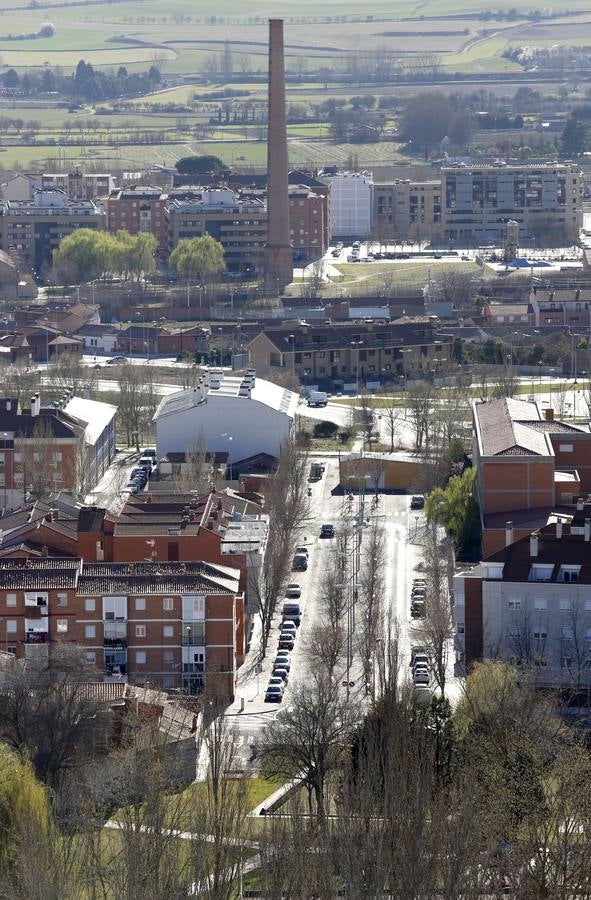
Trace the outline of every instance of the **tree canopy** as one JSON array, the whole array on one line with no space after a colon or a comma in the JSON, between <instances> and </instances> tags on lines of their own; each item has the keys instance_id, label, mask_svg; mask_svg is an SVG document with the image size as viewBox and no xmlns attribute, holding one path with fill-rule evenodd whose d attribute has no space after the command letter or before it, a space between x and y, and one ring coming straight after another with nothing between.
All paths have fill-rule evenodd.
<instances>
[{"instance_id":1,"label":"tree canopy","mask_svg":"<svg viewBox=\"0 0 591 900\"><path fill-rule=\"evenodd\" d=\"M224 253L223 246L208 233L196 238L181 240L171 254L169 260L169 266L190 280L196 280L202 283L213 280L225 270Z\"/></svg>"},{"instance_id":2,"label":"tree canopy","mask_svg":"<svg viewBox=\"0 0 591 900\"><path fill-rule=\"evenodd\" d=\"M142 233L133 235L121 230L114 235L101 231L82 228L68 235L62 240L58 249L54 251L53 260L54 268L59 277L70 283L79 283L112 274L117 274L138 279L155 269L156 238L150 233Z\"/></svg>"},{"instance_id":3,"label":"tree canopy","mask_svg":"<svg viewBox=\"0 0 591 900\"><path fill-rule=\"evenodd\" d=\"M427 499L425 509L428 524L442 526L453 538L456 545L466 550L472 548L480 542L480 525L479 514L476 498L476 469L470 468L465 470L461 476L452 476L445 488L435 488Z\"/></svg>"},{"instance_id":4,"label":"tree canopy","mask_svg":"<svg viewBox=\"0 0 591 900\"><path fill-rule=\"evenodd\" d=\"M223 163L221 159L214 155L205 155L203 156L193 156L181 158L176 164L177 171L182 174L197 175L201 175L219 172L223 167Z\"/></svg>"}]
</instances>

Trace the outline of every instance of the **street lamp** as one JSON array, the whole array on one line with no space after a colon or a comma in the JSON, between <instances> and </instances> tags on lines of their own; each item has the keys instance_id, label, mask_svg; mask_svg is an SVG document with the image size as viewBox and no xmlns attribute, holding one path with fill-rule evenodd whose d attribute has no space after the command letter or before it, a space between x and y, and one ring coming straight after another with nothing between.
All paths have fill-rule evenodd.
<instances>
[{"instance_id":1,"label":"street lamp","mask_svg":"<svg viewBox=\"0 0 591 900\"><path fill-rule=\"evenodd\" d=\"M356 377L356 396L360 395L359 394L359 349L362 344L363 346L363 341L352 341L351 344L352 347L357 349L357 354Z\"/></svg>"}]
</instances>

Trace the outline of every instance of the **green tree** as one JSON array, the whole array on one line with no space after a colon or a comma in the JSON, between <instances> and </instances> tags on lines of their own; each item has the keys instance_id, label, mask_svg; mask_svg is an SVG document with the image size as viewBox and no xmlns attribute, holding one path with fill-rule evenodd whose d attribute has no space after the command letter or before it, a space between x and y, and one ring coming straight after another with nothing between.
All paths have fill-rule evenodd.
<instances>
[{"instance_id":1,"label":"green tree","mask_svg":"<svg viewBox=\"0 0 591 900\"><path fill-rule=\"evenodd\" d=\"M177 171L182 174L195 175L202 175L219 172L223 167L223 163L221 159L214 155L206 155L204 156L191 156L180 159L176 164Z\"/></svg>"},{"instance_id":2,"label":"green tree","mask_svg":"<svg viewBox=\"0 0 591 900\"><path fill-rule=\"evenodd\" d=\"M169 260L170 267L186 277L188 281L196 280L202 283L213 280L225 270L224 253L222 245L209 234L195 238L181 240L171 254Z\"/></svg>"},{"instance_id":3,"label":"green tree","mask_svg":"<svg viewBox=\"0 0 591 900\"><path fill-rule=\"evenodd\" d=\"M156 261L155 257L157 248L157 243L154 235L150 233L138 233L132 240L132 245L127 259L128 267L128 271L139 281L141 277L154 271L156 267Z\"/></svg>"},{"instance_id":4,"label":"green tree","mask_svg":"<svg viewBox=\"0 0 591 900\"><path fill-rule=\"evenodd\" d=\"M584 123L570 116L563 130L561 138L562 151L567 156L572 157L576 157L580 155L585 151L587 144L587 140L588 126Z\"/></svg>"},{"instance_id":5,"label":"green tree","mask_svg":"<svg viewBox=\"0 0 591 900\"><path fill-rule=\"evenodd\" d=\"M11 751L6 744L0 742L0 870L4 877L14 868L19 845L33 825L38 827L34 830L44 831L48 824L48 803L46 789L36 780L31 764L17 754Z\"/></svg>"},{"instance_id":6,"label":"green tree","mask_svg":"<svg viewBox=\"0 0 591 900\"><path fill-rule=\"evenodd\" d=\"M59 247L53 252L53 264L55 269L66 282L75 283L96 278L103 275L105 258L105 242L100 241L102 234L91 229L82 228L68 235L61 241Z\"/></svg>"},{"instance_id":7,"label":"green tree","mask_svg":"<svg viewBox=\"0 0 591 900\"><path fill-rule=\"evenodd\" d=\"M425 509L428 524L442 526L453 537L455 544L465 550L476 546L480 540L480 523L478 507L476 499L476 470L472 468L465 470L461 476L452 476L445 488L435 488L426 501Z\"/></svg>"}]
</instances>

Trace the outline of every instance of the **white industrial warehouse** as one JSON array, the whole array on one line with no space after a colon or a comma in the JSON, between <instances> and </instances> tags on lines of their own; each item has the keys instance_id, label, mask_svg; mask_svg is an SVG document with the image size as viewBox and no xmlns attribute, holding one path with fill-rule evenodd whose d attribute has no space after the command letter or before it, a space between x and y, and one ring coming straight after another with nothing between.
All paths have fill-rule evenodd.
<instances>
[{"instance_id":1,"label":"white industrial warehouse","mask_svg":"<svg viewBox=\"0 0 591 900\"><path fill-rule=\"evenodd\" d=\"M202 444L209 453L227 453L229 465L234 465L257 456L264 455L277 458L281 445L293 430L298 399L297 394L268 381L257 378L252 369L243 377L230 376L221 371L209 372L203 375L196 387L180 391L163 398L154 416L158 457L162 458L168 454L192 452Z\"/></svg>"}]
</instances>

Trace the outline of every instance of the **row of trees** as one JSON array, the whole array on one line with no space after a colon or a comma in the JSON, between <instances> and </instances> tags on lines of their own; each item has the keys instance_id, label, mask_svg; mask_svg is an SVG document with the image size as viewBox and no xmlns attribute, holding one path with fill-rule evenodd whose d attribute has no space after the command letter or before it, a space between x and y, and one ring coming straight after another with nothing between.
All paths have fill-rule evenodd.
<instances>
[{"instance_id":1,"label":"row of trees","mask_svg":"<svg viewBox=\"0 0 591 900\"><path fill-rule=\"evenodd\" d=\"M79 283L113 275L137 280L154 271L156 266L155 256L157 247L155 237L150 233L143 232L133 235L121 229L115 234L91 229L81 228L63 238L58 249L54 251L53 266L57 276L65 283Z\"/></svg>"},{"instance_id":2,"label":"row of trees","mask_svg":"<svg viewBox=\"0 0 591 900\"><path fill-rule=\"evenodd\" d=\"M132 96L153 91L161 81L160 69L154 64L145 72L130 72L122 65L115 73L94 68L90 63L80 59L72 75L65 75L60 67L47 67L41 70L33 69L20 73L14 68L8 69L1 77L3 87L29 96L41 93L58 93L76 100L95 101L119 97Z\"/></svg>"}]
</instances>

